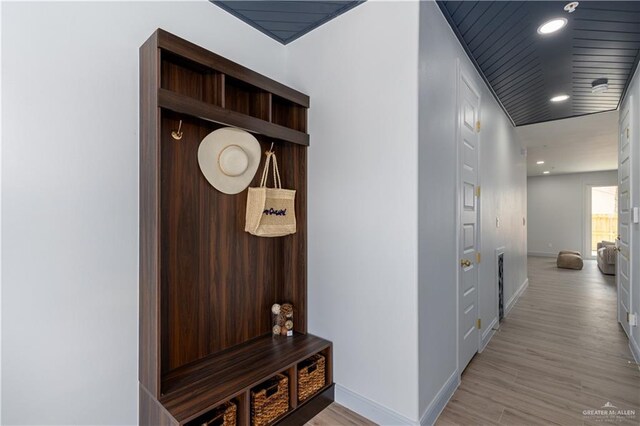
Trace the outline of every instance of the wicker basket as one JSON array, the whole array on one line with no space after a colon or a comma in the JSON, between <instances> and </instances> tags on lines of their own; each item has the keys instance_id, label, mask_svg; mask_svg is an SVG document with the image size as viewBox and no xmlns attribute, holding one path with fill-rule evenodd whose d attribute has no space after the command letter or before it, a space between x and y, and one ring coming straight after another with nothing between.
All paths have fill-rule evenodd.
<instances>
[{"instance_id":1,"label":"wicker basket","mask_svg":"<svg viewBox=\"0 0 640 426\"><path fill-rule=\"evenodd\" d=\"M231 402L227 402L222 404L215 409L208 415L206 420L203 421L199 424L202 426L235 426L237 423L237 405Z\"/></svg>"},{"instance_id":2,"label":"wicker basket","mask_svg":"<svg viewBox=\"0 0 640 426\"><path fill-rule=\"evenodd\" d=\"M279 374L251 390L251 424L255 426L262 426L270 423L288 411L289 407L289 393L288 378L284 375Z\"/></svg>"},{"instance_id":3,"label":"wicker basket","mask_svg":"<svg viewBox=\"0 0 640 426\"><path fill-rule=\"evenodd\" d=\"M317 354L309 358L298 365L298 397L299 401L304 401L321 389L325 384L325 357L319 354Z\"/></svg>"}]
</instances>

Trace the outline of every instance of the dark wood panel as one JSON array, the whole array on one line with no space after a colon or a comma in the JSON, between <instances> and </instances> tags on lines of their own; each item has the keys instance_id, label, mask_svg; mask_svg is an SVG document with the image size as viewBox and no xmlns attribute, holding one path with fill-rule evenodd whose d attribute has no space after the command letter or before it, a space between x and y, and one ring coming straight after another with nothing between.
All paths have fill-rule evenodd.
<instances>
[{"instance_id":1,"label":"dark wood panel","mask_svg":"<svg viewBox=\"0 0 640 426\"><path fill-rule=\"evenodd\" d=\"M156 398L160 395L159 322L159 277L158 273L159 257L159 153L157 141L160 122L157 104L157 83L159 79L159 52L157 46L157 39L155 34L140 48L140 178L139 187L140 193L139 228L140 232L139 303L139 380Z\"/></svg>"},{"instance_id":2,"label":"dark wood panel","mask_svg":"<svg viewBox=\"0 0 640 426\"><path fill-rule=\"evenodd\" d=\"M307 211L307 112L308 98L304 95L300 104L281 94L289 89L274 94L264 89L259 78L247 81L235 75L255 77L253 72L165 33L168 43L160 49L160 29L141 49L140 248L140 424L174 425L197 421L218 405L233 398L238 404L238 423L249 426L249 389L279 372L294 374L296 363L320 351L327 357L327 386L322 394L331 388L331 343L306 334L307 326ZM253 131L264 151L273 144L277 154L284 188L296 189L297 233L279 238L259 238L244 232L247 190L235 195L222 194L211 186L200 171L197 159L198 145L207 134L225 124ZM275 302L294 304L294 337L271 337L271 305ZM181 121L183 136L179 141L170 137ZM166 47L177 40L179 52L172 52ZM226 75L223 71L227 64L236 74ZM250 186L257 186L260 174L256 173ZM285 417L296 415L296 403ZM293 386L290 396L295 402L297 389ZM271 82L278 91L279 83Z\"/></svg>"},{"instance_id":3,"label":"dark wood panel","mask_svg":"<svg viewBox=\"0 0 640 426\"><path fill-rule=\"evenodd\" d=\"M163 57L161 63L161 87L199 100L203 100L203 73L178 64L168 59Z\"/></svg>"},{"instance_id":4,"label":"dark wood panel","mask_svg":"<svg viewBox=\"0 0 640 426\"><path fill-rule=\"evenodd\" d=\"M169 50L179 55L206 66L270 92L294 102L305 107L309 107L309 96L288 87L269 78L242 66L163 30L157 29L158 44L161 48Z\"/></svg>"},{"instance_id":5,"label":"dark wood panel","mask_svg":"<svg viewBox=\"0 0 640 426\"><path fill-rule=\"evenodd\" d=\"M224 107L224 85L225 77L222 73L166 51L161 50L161 64L160 87L167 90L174 92L211 104Z\"/></svg>"},{"instance_id":6,"label":"dark wood panel","mask_svg":"<svg viewBox=\"0 0 640 426\"><path fill-rule=\"evenodd\" d=\"M231 77L227 77L225 83L225 108L269 122L271 118L271 94L255 87L244 83Z\"/></svg>"},{"instance_id":7,"label":"dark wood panel","mask_svg":"<svg viewBox=\"0 0 640 426\"><path fill-rule=\"evenodd\" d=\"M306 133L307 129L306 127L307 121L307 109L301 106L274 95L272 101L272 123L298 131Z\"/></svg>"},{"instance_id":8,"label":"dark wood panel","mask_svg":"<svg viewBox=\"0 0 640 426\"><path fill-rule=\"evenodd\" d=\"M179 369L166 376L164 388L170 390L161 400L165 408L181 423L191 420L229 399L237 396L262 382L275 374L286 370L312 355L330 347L330 342L309 334L296 334L292 337L274 337L268 335L220 353Z\"/></svg>"},{"instance_id":9,"label":"dark wood panel","mask_svg":"<svg viewBox=\"0 0 640 426\"><path fill-rule=\"evenodd\" d=\"M320 393L303 402L296 410L291 412L285 417L277 423L280 426L298 426L306 424L310 420L331 404L334 400L334 392L335 385L331 384L320 391Z\"/></svg>"},{"instance_id":10,"label":"dark wood panel","mask_svg":"<svg viewBox=\"0 0 640 426\"><path fill-rule=\"evenodd\" d=\"M168 413L155 397L150 394L141 383L139 386L139 424L142 426L178 426L178 422Z\"/></svg>"},{"instance_id":11,"label":"dark wood panel","mask_svg":"<svg viewBox=\"0 0 640 426\"><path fill-rule=\"evenodd\" d=\"M285 141L303 145L309 145L309 136L308 134L262 120L233 111L193 99L183 95L163 89L159 89L158 94L158 101L160 106L176 112L196 117L215 122L245 129L249 131Z\"/></svg>"},{"instance_id":12,"label":"dark wood panel","mask_svg":"<svg viewBox=\"0 0 640 426\"><path fill-rule=\"evenodd\" d=\"M294 366L289 367L287 371L288 376L289 380L288 387L289 385L289 404L291 409L296 409L298 405L298 374L297 365L292 365Z\"/></svg>"},{"instance_id":13,"label":"dark wood panel","mask_svg":"<svg viewBox=\"0 0 640 426\"><path fill-rule=\"evenodd\" d=\"M307 329L307 200L307 150L303 146L291 144L281 144L276 151L284 188L297 189L295 204L297 227L297 233L283 238L283 248L280 261L283 265L281 278L284 285L278 298L282 301L288 301L293 304L295 312L294 319L294 330L301 333L306 333Z\"/></svg>"},{"instance_id":14,"label":"dark wood panel","mask_svg":"<svg viewBox=\"0 0 640 426\"><path fill-rule=\"evenodd\" d=\"M167 372L193 361L268 333L271 329L270 306L276 302L277 287L283 284L275 279L277 269L283 266L276 264L276 255L283 243L281 238L259 238L244 232L247 190L235 195L223 194L212 187L201 172L197 160L197 152L200 142L206 135L220 126L190 117L183 117L183 138L177 142L170 136L171 130L177 128L179 115L164 113L163 118L161 175L162 183L161 226L163 238L162 247L162 292L163 346L165 350L163 358L163 371ZM258 186L260 176L257 172L251 186ZM262 141L263 150L269 149L268 141Z\"/></svg>"}]
</instances>

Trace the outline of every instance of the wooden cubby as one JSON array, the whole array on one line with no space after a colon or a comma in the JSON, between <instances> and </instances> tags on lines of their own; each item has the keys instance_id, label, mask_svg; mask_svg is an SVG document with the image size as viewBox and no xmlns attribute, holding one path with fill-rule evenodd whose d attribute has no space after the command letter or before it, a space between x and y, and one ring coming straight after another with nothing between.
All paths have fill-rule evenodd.
<instances>
[{"instance_id":1,"label":"wooden cubby","mask_svg":"<svg viewBox=\"0 0 640 426\"><path fill-rule=\"evenodd\" d=\"M227 76L225 79L225 108L253 117L267 121L271 121L271 93L265 91L237 79Z\"/></svg>"},{"instance_id":2,"label":"wooden cubby","mask_svg":"<svg viewBox=\"0 0 640 426\"><path fill-rule=\"evenodd\" d=\"M161 51L161 88L210 104L224 107L224 93L225 78L224 74L182 57L175 55L168 51Z\"/></svg>"},{"instance_id":3,"label":"wooden cubby","mask_svg":"<svg viewBox=\"0 0 640 426\"><path fill-rule=\"evenodd\" d=\"M273 95L272 100L272 123L302 132L306 132L307 114L307 108L304 107L281 97Z\"/></svg>"},{"instance_id":4,"label":"wooden cubby","mask_svg":"<svg viewBox=\"0 0 640 426\"><path fill-rule=\"evenodd\" d=\"M290 380L290 410L277 424L302 424L333 401L331 342L307 333L307 265L306 252L307 182L306 165L309 136L306 132L309 98L303 94L162 30L157 30L140 49L141 90L140 201L140 424L184 425L197 423L223 402L232 401L238 406L238 425L250 426L250 389L279 373L288 375ZM283 186L296 189L297 233L279 238L260 238L244 232L247 192L229 196L215 190L201 174L197 159L197 150L202 139L212 131L225 126L238 127L254 133L264 151L273 143L278 156ZM318 352L326 356L327 384L317 395L299 404L296 380L298 363ZM278 301L294 304L294 335L290 337L272 336L270 306ZM171 135L181 121L183 137L176 141ZM258 186L259 177L257 172L250 186Z\"/></svg>"}]
</instances>

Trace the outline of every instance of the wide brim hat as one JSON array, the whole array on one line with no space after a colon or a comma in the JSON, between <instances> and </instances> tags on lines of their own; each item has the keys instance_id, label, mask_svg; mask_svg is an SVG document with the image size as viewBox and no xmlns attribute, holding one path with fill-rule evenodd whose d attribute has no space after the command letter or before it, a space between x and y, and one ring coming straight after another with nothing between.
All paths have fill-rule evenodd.
<instances>
[{"instance_id":1,"label":"wide brim hat","mask_svg":"<svg viewBox=\"0 0 640 426\"><path fill-rule=\"evenodd\" d=\"M198 150L198 163L203 174L209 183L218 190L226 194L237 194L247 188L253 179L260 163L261 157L261 148L259 142L252 134L240 129L227 127L216 130L207 135L200 144Z\"/></svg>"}]
</instances>

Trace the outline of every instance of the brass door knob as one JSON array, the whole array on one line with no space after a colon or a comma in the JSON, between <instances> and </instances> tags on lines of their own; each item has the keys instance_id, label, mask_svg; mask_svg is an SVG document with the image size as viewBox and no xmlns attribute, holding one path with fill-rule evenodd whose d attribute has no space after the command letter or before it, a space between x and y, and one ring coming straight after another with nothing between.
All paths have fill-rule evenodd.
<instances>
[{"instance_id":1,"label":"brass door knob","mask_svg":"<svg viewBox=\"0 0 640 426\"><path fill-rule=\"evenodd\" d=\"M460 262L461 266L464 267L468 267L472 265L472 262L470 260L466 259L462 259Z\"/></svg>"}]
</instances>

